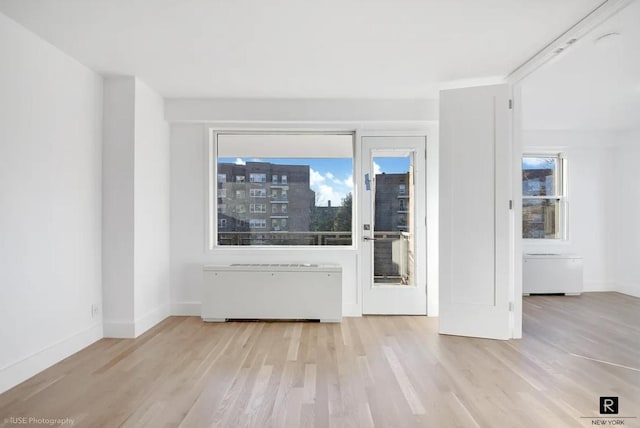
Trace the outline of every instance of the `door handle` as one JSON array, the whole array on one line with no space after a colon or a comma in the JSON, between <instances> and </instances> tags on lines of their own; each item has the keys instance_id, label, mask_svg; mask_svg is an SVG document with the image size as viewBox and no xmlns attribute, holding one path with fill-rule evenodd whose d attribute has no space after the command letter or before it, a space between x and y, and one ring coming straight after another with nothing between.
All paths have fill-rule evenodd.
<instances>
[{"instance_id":1,"label":"door handle","mask_svg":"<svg viewBox=\"0 0 640 428\"><path fill-rule=\"evenodd\" d=\"M374 241L377 239L372 237L367 236L363 236L363 240L368 241Z\"/></svg>"}]
</instances>

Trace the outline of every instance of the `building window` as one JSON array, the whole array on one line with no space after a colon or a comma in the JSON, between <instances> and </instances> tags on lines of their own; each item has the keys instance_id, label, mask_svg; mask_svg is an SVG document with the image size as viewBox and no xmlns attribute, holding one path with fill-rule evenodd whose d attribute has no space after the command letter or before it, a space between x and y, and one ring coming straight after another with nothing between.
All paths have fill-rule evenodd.
<instances>
[{"instance_id":1,"label":"building window","mask_svg":"<svg viewBox=\"0 0 640 428\"><path fill-rule=\"evenodd\" d=\"M266 181L266 174L264 173L250 173L249 180L252 183L265 183Z\"/></svg>"},{"instance_id":2,"label":"building window","mask_svg":"<svg viewBox=\"0 0 640 428\"><path fill-rule=\"evenodd\" d=\"M406 184L399 184L398 187L398 194L401 195L406 195Z\"/></svg>"},{"instance_id":3,"label":"building window","mask_svg":"<svg viewBox=\"0 0 640 428\"><path fill-rule=\"evenodd\" d=\"M266 211L266 204L250 204L250 213L265 213Z\"/></svg>"},{"instance_id":4,"label":"building window","mask_svg":"<svg viewBox=\"0 0 640 428\"><path fill-rule=\"evenodd\" d=\"M212 230L212 246L239 245L285 245L289 246L352 245L353 134L328 134L306 133L285 134L213 133L214 163L217 174L235 178L232 183L224 184L224 188L233 189L227 195L235 195L233 218L224 230ZM269 219L249 219L249 230L239 227L238 221L240 204L247 206L251 214L269 214ZM218 198L209 202L214 204L222 202ZM283 232L276 235L266 233L273 231ZM262 229L258 236L252 229ZM217 225L212 219L209 224Z\"/></svg>"},{"instance_id":5,"label":"building window","mask_svg":"<svg viewBox=\"0 0 640 428\"><path fill-rule=\"evenodd\" d=\"M217 177L217 182L223 184L227 183L226 182L226 174L218 174Z\"/></svg>"},{"instance_id":6,"label":"building window","mask_svg":"<svg viewBox=\"0 0 640 428\"><path fill-rule=\"evenodd\" d=\"M524 154L522 162L522 205L523 239L554 239L559 240L567 238L566 214L567 210L566 185L565 173L566 169L566 161L561 154L548 155Z\"/></svg>"},{"instance_id":7,"label":"building window","mask_svg":"<svg viewBox=\"0 0 640 428\"><path fill-rule=\"evenodd\" d=\"M219 228L224 229L227 227L227 219L225 218L222 218L218 219L218 226Z\"/></svg>"},{"instance_id":8,"label":"building window","mask_svg":"<svg viewBox=\"0 0 640 428\"><path fill-rule=\"evenodd\" d=\"M265 229L266 227L266 219L250 219L249 221L249 225L250 229Z\"/></svg>"},{"instance_id":9,"label":"building window","mask_svg":"<svg viewBox=\"0 0 640 428\"><path fill-rule=\"evenodd\" d=\"M266 198L266 194L267 190L264 188L254 188L250 189L250 197L259 198Z\"/></svg>"}]
</instances>

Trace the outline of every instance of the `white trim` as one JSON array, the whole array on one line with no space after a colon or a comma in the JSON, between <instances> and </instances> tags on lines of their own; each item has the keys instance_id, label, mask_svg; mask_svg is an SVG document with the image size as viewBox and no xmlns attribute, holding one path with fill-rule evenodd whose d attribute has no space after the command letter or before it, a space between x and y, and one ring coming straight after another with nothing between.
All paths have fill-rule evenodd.
<instances>
[{"instance_id":1,"label":"white trim","mask_svg":"<svg viewBox=\"0 0 640 428\"><path fill-rule=\"evenodd\" d=\"M614 284L612 281L605 282L601 281L585 281L583 284L583 292L606 292L615 291Z\"/></svg>"},{"instance_id":2,"label":"white trim","mask_svg":"<svg viewBox=\"0 0 640 428\"><path fill-rule=\"evenodd\" d=\"M201 316L201 302L173 302L170 307L170 316Z\"/></svg>"},{"instance_id":3,"label":"white trim","mask_svg":"<svg viewBox=\"0 0 640 428\"><path fill-rule=\"evenodd\" d=\"M4 392L73 354L85 348L103 337L103 328L102 324L98 323L82 331L76 333L58 342L48 346L20 360L10 364L0 369L0 393Z\"/></svg>"},{"instance_id":4,"label":"white trim","mask_svg":"<svg viewBox=\"0 0 640 428\"><path fill-rule=\"evenodd\" d=\"M512 104L513 108L512 125L512 180L513 184L511 194L513 205L510 218L512 223L510 227L512 231L511 244L512 251L510 261L511 284L509 298L509 302L513 304L510 314L510 329L512 338L517 339L522 338L523 303L522 299L523 279L523 261L522 257L523 251L522 226L522 166L523 144L522 117L522 108L521 85L512 85Z\"/></svg>"},{"instance_id":5,"label":"white trim","mask_svg":"<svg viewBox=\"0 0 640 428\"><path fill-rule=\"evenodd\" d=\"M111 338L133 339L138 337L171 315L169 309L169 305L163 305L148 312L144 315L135 319L133 322L127 321L104 321L104 337Z\"/></svg>"},{"instance_id":6,"label":"white trim","mask_svg":"<svg viewBox=\"0 0 640 428\"><path fill-rule=\"evenodd\" d=\"M110 338L131 339L135 338L135 322L106 321L105 321L104 324L104 338Z\"/></svg>"},{"instance_id":7,"label":"white trim","mask_svg":"<svg viewBox=\"0 0 640 428\"><path fill-rule=\"evenodd\" d=\"M633 284L631 283L614 283L613 290L618 292L624 294L640 298L640 283Z\"/></svg>"},{"instance_id":8,"label":"white trim","mask_svg":"<svg viewBox=\"0 0 640 428\"><path fill-rule=\"evenodd\" d=\"M170 316L169 305L165 304L159 307L148 312L144 315L140 317L135 320L135 337L137 337L144 333L165 319Z\"/></svg>"}]
</instances>

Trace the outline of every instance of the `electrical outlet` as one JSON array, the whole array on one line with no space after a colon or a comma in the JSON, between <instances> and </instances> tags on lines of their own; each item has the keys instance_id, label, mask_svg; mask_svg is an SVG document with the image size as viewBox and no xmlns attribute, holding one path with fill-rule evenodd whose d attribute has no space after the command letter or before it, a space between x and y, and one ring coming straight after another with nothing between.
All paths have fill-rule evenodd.
<instances>
[{"instance_id":1,"label":"electrical outlet","mask_svg":"<svg viewBox=\"0 0 640 428\"><path fill-rule=\"evenodd\" d=\"M92 318L96 318L99 315L100 309L98 304L92 304L91 307L91 312Z\"/></svg>"}]
</instances>

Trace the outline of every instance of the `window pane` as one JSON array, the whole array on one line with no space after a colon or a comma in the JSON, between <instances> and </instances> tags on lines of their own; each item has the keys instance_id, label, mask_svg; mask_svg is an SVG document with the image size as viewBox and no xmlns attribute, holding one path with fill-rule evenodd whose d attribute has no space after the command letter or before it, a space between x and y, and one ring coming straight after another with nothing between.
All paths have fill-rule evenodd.
<instances>
[{"instance_id":1,"label":"window pane","mask_svg":"<svg viewBox=\"0 0 640 428\"><path fill-rule=\"evenodd\" d=\"M522 182L523 190L523 196L553 196L558 194L557 183L556 177L558 172L558 157L523 157L522 166L522 170L523 178Z\"/></svg>"},{"instance_id":2,"label":"window pane","mask_svg":"<svg viewBox=\"0 0 640 428\"><path fill-rule=\"evenodd\" d=\"M413 164L413 154L406 157L374 157L373 162L375 173L374 188L374 236L375 240L373 248L374 269L374 285L414 286L414 252L415 240L413 215L415 211L414 207Z\"/></svg>"},{"instance_id":3,"label":"window pane","mask_svg":"<svg viewBox=\"0 0 640 428\"><path fill-rule=\"evenodd\" d=\"M523 210L522 214L523 222L523 238L528 239L561 239L560 228L560 205L558 200L554 199L531 199L523 198Z\"/></svg>"},{"instance_id":4,"label":"window pane","mask_svg":"<svg viewBox=\"0 0 640 428\"><path fill-rule=\"evenodd\" d=\"M337 157L334 149L324 158L258 157L246 159L233 151L233 145L225 145L223 151L218 151L231 156L217 157L217 169L218 205L222 200L220 194L225 193L225 212L217 214L219 219L223 216L227 221L223 224L218 221L218 245L352 245L352 221L353 157ZM284 145L274 146L275 155L281 152ZM247 149L246 145L239 145L244 156ZM264 156L265 148L260 146L260 153ZM352 144L347 149L352 154ZM316 146L314 153L322 150ZM269 135L271 141L276 137Z\"/></svg>"}]
</instances>

